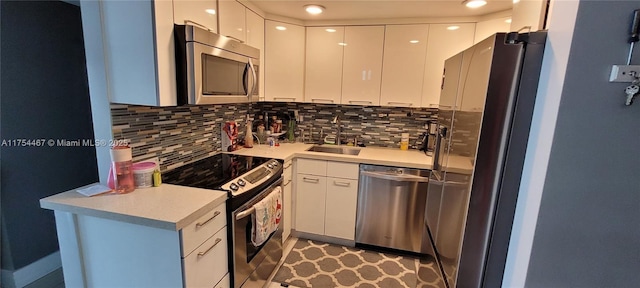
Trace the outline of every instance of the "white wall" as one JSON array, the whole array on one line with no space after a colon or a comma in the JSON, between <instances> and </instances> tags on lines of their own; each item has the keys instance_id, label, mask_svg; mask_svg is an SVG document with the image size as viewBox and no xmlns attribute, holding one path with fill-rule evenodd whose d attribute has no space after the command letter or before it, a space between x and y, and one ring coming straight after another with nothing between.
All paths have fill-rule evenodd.
<instances>
[{"instance_id":1,"label":"white wall","mask_svg":"<svg viewBox=\"0 0 640 288\"><path fill-rule=\"evenodd\" d=\"M567 66L578 5L578 1L556 1L552 4L554 8L551 17L540 80L539 88L535 106L527 152L524 165L521 186L518 199L503 281L503 287L524 287L537 219L551 147Z\"/></svg>"}]
</instances>

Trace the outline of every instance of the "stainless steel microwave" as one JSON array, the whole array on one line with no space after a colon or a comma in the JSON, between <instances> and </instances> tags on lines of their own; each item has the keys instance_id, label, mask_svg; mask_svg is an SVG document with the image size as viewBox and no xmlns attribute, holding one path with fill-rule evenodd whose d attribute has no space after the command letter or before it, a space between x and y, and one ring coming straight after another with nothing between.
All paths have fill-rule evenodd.
<instances>
[{"instance_id":1,"label":"stainless steel microwave","mask_svg":"<svg viewBox=\"0 0 640 288\"><path fill-rule=\"evenodd\" d=\"M260 61L260 50L239 42L230 38L210 32L196 26L188 25L175 25L174 33L176 49L176 68L178 104L215 104L253 102L257 101L259 97L258 85Z\"/></svg>"}]
</instances>

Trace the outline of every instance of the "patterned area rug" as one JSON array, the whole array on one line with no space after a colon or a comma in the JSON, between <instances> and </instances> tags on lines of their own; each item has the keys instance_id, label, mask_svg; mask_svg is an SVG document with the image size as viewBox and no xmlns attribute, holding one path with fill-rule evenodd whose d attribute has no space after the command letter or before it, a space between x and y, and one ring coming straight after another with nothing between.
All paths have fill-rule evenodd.
<instances>
[{"instance_id":1,"label":"patterned area rug","mask_svg":"<svg viewBox=\"0 0 640 288\"><path fill-rule=\"evenodd\" d=\"M303 239L299 239L274 277L272 281L300 287L312 287L316 288L335 287L383 287L387 288L404 287L412 288L417 287L435 287L439 279L438 274L433 269L437 269L435 263L429 261L416 265L417 259L395 255L330 244Z\"/></svg>"}]
</instances>

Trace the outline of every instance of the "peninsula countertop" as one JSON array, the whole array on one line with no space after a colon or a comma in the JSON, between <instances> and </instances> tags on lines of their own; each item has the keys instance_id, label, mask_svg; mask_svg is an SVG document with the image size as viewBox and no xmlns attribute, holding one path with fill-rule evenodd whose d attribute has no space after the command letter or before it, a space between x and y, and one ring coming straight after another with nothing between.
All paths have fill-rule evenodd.
<instances>
[{"instance_id":1,"label":"peninsula countertop","mask_svg":"<svg viewBox=\"0 0 640 288\"><path fill-rule=\"evenodd\" d=\"M79 193L75 189L47 197L40 200L41 208L120 221L176 231L181 229L226 201L227 193L223 191L196 188L167 184L163 184L159 187L145 188L139 188L127 194L102 194L90 197L85 196Z\"/></svg>"}]
</instances>

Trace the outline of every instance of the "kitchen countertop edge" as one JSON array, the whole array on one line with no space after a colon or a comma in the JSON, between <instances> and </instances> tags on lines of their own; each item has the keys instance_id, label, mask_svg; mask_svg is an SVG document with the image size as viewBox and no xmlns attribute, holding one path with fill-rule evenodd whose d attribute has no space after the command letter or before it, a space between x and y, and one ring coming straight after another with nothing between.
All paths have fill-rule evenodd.
<instances>
[{"instance_id":1,"label":"kitchen countertop edge","mask_svg":"<svg viewBox=\"0 0 640 288\"><path fill-rule=\"evenodd\" d=\"M159 187L138 189L128 194L122 194L122 196L139 197L138 201L145 202L144 198L152 199L154 193L161 193L152 189L161 189L177 189L198 195L197 200L188 200L182 195L175 197L175 201L181 201L182 207L179 212L169 216L159 215L152 205L148 205L150 208L148 214L143 211L136 211L136 213L128 213L119 208L115 201L112 207L108 205L99 205L98 201L92 201L97 197L117 197L121 195L99 195L91 197L84 196L75 191L81 187L40 199L40 204L41 208L106 219L170 230L177 231L185 227L200 217L226 201L227 197L227 193L223 191L196 188L167 184L163 184ZM161 211L168 211L172 207L163 207ZM140 195L130 196L137 192ZM85 187L96 184L95 183L84 186ZM177 196L180 192L175 193ZM205 200L201 202L203 197Z\"/></svg>"}]
</instances>

